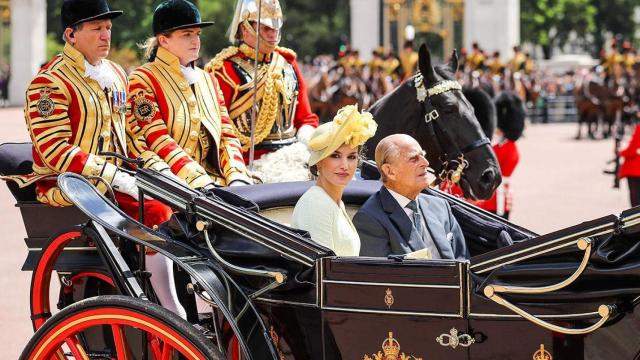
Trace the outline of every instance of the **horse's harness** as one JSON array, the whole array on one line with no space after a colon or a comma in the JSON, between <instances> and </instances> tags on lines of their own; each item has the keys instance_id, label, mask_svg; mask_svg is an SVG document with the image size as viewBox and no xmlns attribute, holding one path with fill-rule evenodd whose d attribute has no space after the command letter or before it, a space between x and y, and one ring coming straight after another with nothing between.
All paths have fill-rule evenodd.
<instances>
[{"instance_id":1,"label":"horse's harness","mask_svg":"<svg viewBox=\"0 0 640 360\"><path fill-rule=\"evenodd\" d=\"M433 139L433 143L437 150L441 155L439 156L440 164L434 164L433 166L436 176L435 183L448 182L450 185L457 184L461 179L464 169L469 167L469 162L464 158L466 154L485 145L491 144L487 137L483 137L461 148L459 148L445 127L440 126L436 126L436 120L440 118L440 114L431 101L431 97L451 91L456 90L462 90L461 86L457 81L451 80L440 81L430 88L425 88L423 75L419 73L414 77L414 85L417 91L417 99L421 103L428 136ZM452 146L451 153L447 152L444 147L441 139L448 141ZM441 136L436 135L438 131Z\"/></svg>"}]
</instances>

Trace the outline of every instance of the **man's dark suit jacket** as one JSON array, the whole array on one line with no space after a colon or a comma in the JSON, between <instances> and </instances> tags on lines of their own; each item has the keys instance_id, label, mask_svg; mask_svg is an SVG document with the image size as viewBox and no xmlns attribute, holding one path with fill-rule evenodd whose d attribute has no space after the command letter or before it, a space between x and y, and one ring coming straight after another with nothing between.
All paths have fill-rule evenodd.
<instances>
[{"instance_id":1,"label":"man's dark suit jacket","mask_svg":"<svg viewBox=\"0 0 640 360\"><path fill-rule=\"evenodd\" d=\"M353 218L353 223L357 230L361 241L360 256L386 257L391 254L405 254L425 248L425 243L413 228L412 222L404 210L389 191L384 186L365 202ZM469 253L460 227L452 213L447 201L430 195L420 194L418 198L419 206L429 231L442 259L469 259Z\"/></svg>"}]
</instances>

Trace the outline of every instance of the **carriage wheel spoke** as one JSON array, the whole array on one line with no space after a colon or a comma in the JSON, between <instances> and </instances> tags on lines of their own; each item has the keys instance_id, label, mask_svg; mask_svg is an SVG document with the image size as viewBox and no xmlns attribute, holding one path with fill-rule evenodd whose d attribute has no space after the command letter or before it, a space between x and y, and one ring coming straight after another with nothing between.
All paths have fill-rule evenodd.
<instances>
[{"instance_id":1,"label":"carriage wheel spoke","mask_svg":"<svg viewBox=\"0 0 640 360\"><path fill-rule=\"evenodd\" d=\"M166 341L163 345L162 358L162 360L170 360L173 354L173 347L167 342Z\"/></svg>"},{"instance_id":2,"label":"carriage wheel spoke","mask_svg":"<svg viewBox=\"0 0 640 360\"><path fill-rule=\"evenodd\" d=\"M153 336L149 334L146 335L152 337L149 341L154 360L158 360L162 358L162 351L160 345L160 340L157 336Z\"/></svg>"},{"instance_id":3,"label":"carriage wheel spoke","mask_svg":"<svg viewBox=\"0 0 640 360\"><path fill-rule=\"evenodd\" d=\"M63 350L62 349L58 349L55 354L55 355L51 357L51 360L68 360L68 359L64 354Z\"/></svg>"},{"instance_id":4,"label":"carriage wheel spoke","mask_svg":"<svg viewBox=\"0 0 640 360\"><path fill-rule=\"evenodd\" d=\"M122 327L119 325L112 325L111 327L115 346L116 348L117 360L125 360L129 358L128 355L127 346Z\"/></svg>"},{"instance_id":5,"label":"carriage wheel spoke","mask_svg":"<svg viewBox=\"0 0 640 360\"><path fill-rule=\"evenodd\" d=\"M75 360L89 360L89 358L86 352L83 347L80 343L75 336L65 339L65 342L68 346Z\"/></svg>"}]
</instances>

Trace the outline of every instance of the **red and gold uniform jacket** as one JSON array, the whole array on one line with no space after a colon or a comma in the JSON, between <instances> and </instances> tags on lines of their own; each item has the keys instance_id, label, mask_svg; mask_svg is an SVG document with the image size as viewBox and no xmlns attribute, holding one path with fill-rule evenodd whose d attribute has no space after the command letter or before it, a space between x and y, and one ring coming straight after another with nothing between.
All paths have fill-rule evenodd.
<instances>
[{"instance_id":1,"label":"red and gold uniform jacket","mask_svg":"<svg viewBox=\"0 0 640 360\"><path fill-rule=\"evenodd\" d=\"M33 173L29 175L10 177L22 187L36 182L37 199L41 202L54 206L67 206L72 205L56 185L55 175L65 172L73 172L89 177L100 177L110 183L117 169L117 162L98 155L101 151L113 151L135 157L142 156L148 165L159 170L166 167L159 158L145 148L144 143L137 139L128 131L125 122L127 78L122 68L114 63L104 59L115 80L111 89L102 89L98 82L85 75L85 58L79 51L67 44L62 54L58 55L42 68L30 84L26 93L24 115L33 146ZM104 193L106 189L105 183L93 181L95 186Z\"/></svg>"},{"instance_id":2,"label":"red and gold uniform jacket","mask_svg":"<svg viewBox=\"0 0 640 360\"><path fill-rule=\"evenodd\" d=\"M171 171L193 188L197 188L213 183L224 186L235 180L250 183L242 156L240 143L235 135L228 115L223 96L215 78L200 69L195 69L198 73L197 81L190 86L181 70L179 59L164 48L160 47L154 60L135 70L129 77L129 101L130 111L128 117L139 133L146 141L147 146L170 166Z\"/></svg>"},{"instance_id":3,"label":"red and gold uniform jacket","mask_svg":"<svg viewBox=\"0 0 640 360\"><path fill-rule=\"evenodd\" d=\"M264 154L295 142L296 131L303 125L318 126L318 117L311 110L307 94L307 88L296 60L296 54L288 48L276 47L275 51L268 56L261 55L258 71L257 98L259 109L255 127L255 159ZM248 152L251 145L251 109L254 99L254 68L255 50L244 43L237 47L229 47L217 54L205 67L205 71L214 74L219 83L236 133L242 145L245 162L249 160Z\"/></svg>"}]
</instances>

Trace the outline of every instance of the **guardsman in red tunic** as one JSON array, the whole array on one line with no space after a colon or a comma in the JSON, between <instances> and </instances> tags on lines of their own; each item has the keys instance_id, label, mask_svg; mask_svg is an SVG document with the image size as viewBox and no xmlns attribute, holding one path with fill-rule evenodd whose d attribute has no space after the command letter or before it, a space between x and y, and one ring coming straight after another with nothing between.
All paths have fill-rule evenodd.
<instances>
[{"instance_id":1,"label":"guardsman in red tunic","mask_svg":"<svg viewBox=\"0 0 640 360\"><path fill-rule=\"evenodd\" d=\"M33 144L34 172L30 175L12 178L22 186L36 182L37 200L52 206L70 206L70 202L57 186L55 175L65 172L73 172L89 177L100 177L113 187L119 206L132 217L138 217L138 190L133 177L117 168L122 165L119 161L101 156L100 152L109 151L132 156L142 156L148 166L159 169L167 166L156 155L144 149L144 143L137 140L129 131L125 121L127 80L126 75L120 66L106 59L110 49L112 19L121 15L122 11L110 11L106 0L64 0L61 15L66 43L63 53L56 56L40 70L28 87L24 112L26 122ZM152 226L167 221L173 211L157 201L145 201L145 224ZM101 192L106 192L106 185L99 181L91 180Z\"/></svg>"},{"instance_id":2,"label":"guardsman in red tunic","mask_svg":"<svg viewBox=\"0 0 640 360\"><path fill-rule=\"evenodd\" d=\"M516 142L522 134L525 126L525 111L523 102L514 92L503 92L496 98L495 102L497 113L497 127L496 132L497 142L492 146L500 166L502 177L502 182L489 200L473 202L475 205L508 219L511 210L512 200L512 196L509 185L510 177L515 169L519 161L519 154Z\"/></svg>"},{"instance_id":3,"label":"guardsman in red tunic","mask_svg":"<svg viewBox=\"0 0 640 360\"><path fill-rule=\"evenodd\" d=\"M496 98L495 102L497 114L497 128L495 132L497 139L493 146L493 149L500 166L502 177L502 182L495 191L490 199L486 200L467 200L471 203L483 209L494 213L508 220L512 204L512 196L509 185L509 180L519 161L519 154L516 142L522 134L524 129L526 112L522 101L514 92L503 92ZM442 184L441 189L458 196L462 196L463 192L458 186L448 188L447 184ZM493 128L492 124L485 124L492 120L479 117L478 119L482 127L486 132ZM489 132L484 134L491 140L493 134Z\"/></svg>"},{"instance_id":4,"label":"guardsman in red tunic","mask_svg":"<svg viewBox=\"0 0 640 360\"><path fill-rule=\"evenodd\" d=\"M202 22L198 9L190 2L183 0L167 0L156 8L153 18L153 37L148 40L146 46L150 61L133 71L129 78L129 120L150 149L161 157L171 168L171 172L193 188L200 188L213 185L225 186L251 184L243 159L240 144L235 135L216 79L208 73L193 65L199 56L201 28L212 25L212 22Z\"/></svg>"},{"instance_id":5,"label":"guardsman in red tunic","mask_svg":"<svg viewBox=\"0 0 640 360\"><path fill-rule=\"evenodd\" d=\"M626 148L620 151L619 150L619 155L625 159L619 170L618 178L627 178L629 190L631 206L636 206L640 205L640 126L635 125L634 131Z\"/></svg>"},{"instance_id":6,"label":"guardsman in red tunic","mask_svg":"<svg viewBox=\"0 0 640 360\"><path fill-rule=\"evenodd\" d=\"M262 0L261 18L258 20L258 0L239 0L230 30L230 41L238 46L227 47L219 53L205 66L205 70L214 74L220 84L233 126L244 150L244 160L248 163L251 144L251 113L256 89L259 108L255 121L255 159L259 158L262 154L276 150L299 140L306 143L318 122L318 116L311 112L305 83L296 60L296 55L292 50L278 46L281 37L282 13L278 0ZM258 82L254 85L254 75L258 27L260 39L258 53Z\"/></svg>"}]
</instances>

